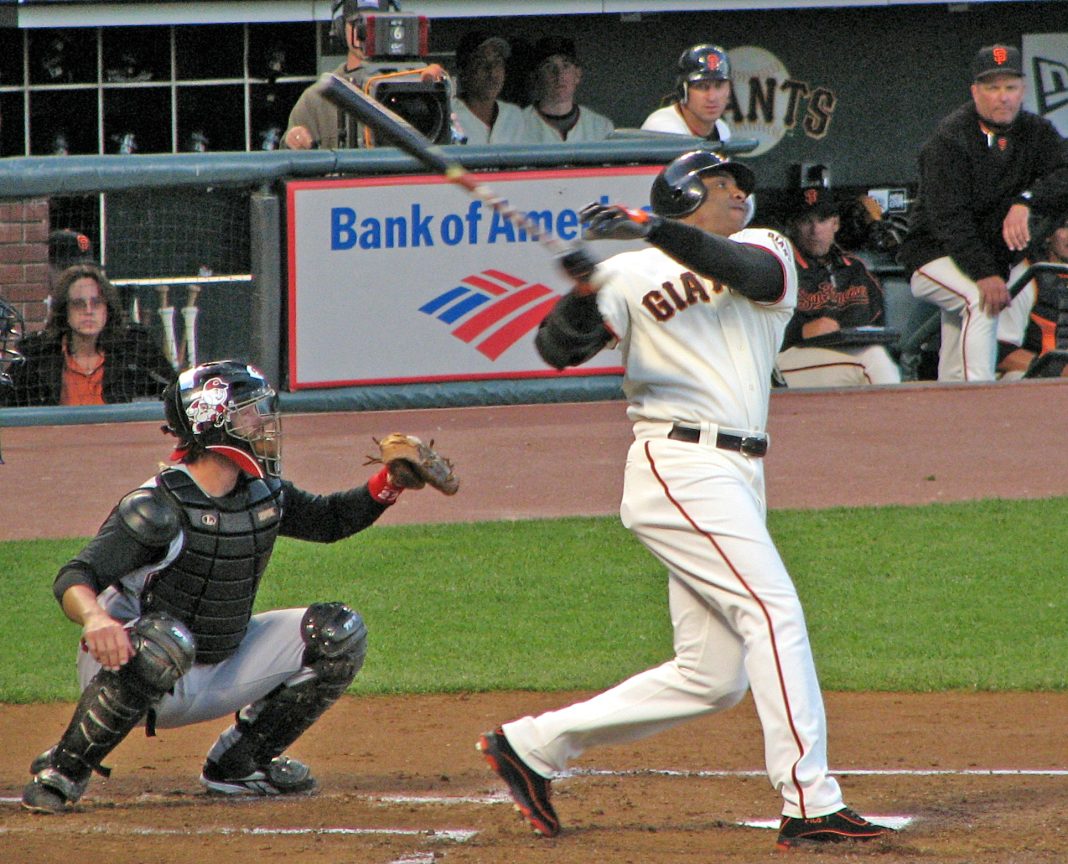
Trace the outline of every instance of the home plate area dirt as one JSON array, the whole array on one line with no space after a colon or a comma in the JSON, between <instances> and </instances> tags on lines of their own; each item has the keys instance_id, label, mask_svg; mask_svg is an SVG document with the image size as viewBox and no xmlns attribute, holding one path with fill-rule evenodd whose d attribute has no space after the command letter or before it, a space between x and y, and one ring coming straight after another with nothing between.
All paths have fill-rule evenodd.
<instances>
[{"instance_id":1,"label":"home plate area dirt","mask_svg":"<svg viewBox=\"0 0 1068 864\"><path fill-rule=\"evenodd\" d=\"M774 860L908 862L928 864L1062 864L1068 857L1067 693L826 693L830 761L851 806L873 819L891 819L903 829L884 841L779 852L773 827L781 802L763 772L762 738L752 701L630 745L590 751L554 784L554 800L565 829L557 839L536 838L513 810L502 785L474 749L479 733L514 717L560 707L588 693L509 693L405 697L344 697L290 752L313 766L322 788L312 797L234 802L207 796L196 781L204 754L229 719L147 736L135 731L108 759L111 778L95 777L75 812L59 816L28 815L17 804L31 758L58 740L70 717L72 705L0 705L0 861L27 864L73 861L107 864L186 864L200 862L353 864L663 862L737 864ZM1068 402L1056 386L912 389L773 395L768 481L772 507L815 507L1068 494L1068 447L1049 447L1049 430L1068 427ZM455 500L413 495L387 517L394 522L474 520L614 512L629 430L620 404L598 404L302 416L287 420L288 475L313 492L337 487L340 464L356 466L370 434L404 431L437 439L439 448L455 458L464 485ZM121 427L6 428L0 481L19 496L0 495L0 521L6 537L90 534L120 494L147 477L165 454L156 424L126 424ZM54 518L71 485L100 492L84 522ZM501 464L516 465L516 477L501 479Z\"/></svg>"}]
</instances>

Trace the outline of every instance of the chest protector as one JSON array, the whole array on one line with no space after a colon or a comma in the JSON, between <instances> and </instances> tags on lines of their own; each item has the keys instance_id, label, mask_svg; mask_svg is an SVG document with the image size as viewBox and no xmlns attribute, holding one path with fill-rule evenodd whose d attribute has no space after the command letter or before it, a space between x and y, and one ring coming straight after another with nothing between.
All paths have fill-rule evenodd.
<instances>
[{"instance_id":1,"label":"chest protector","mask_svg":"<svg viewBox=\"0 0 1068 864\"><path fill-rule=\"evenodd\" d=\"M261 577L270 558L279 530L283 504L282 482L276 478L247 480L223 499L208 498L186 473L170 469L159 474L159 486L183 513L184 546L175 560L149 580L141 600L144 612L165 612L183 621L195 637L196 663L219 663L235 652L244 637Z\"/></svg>"}]
</instances>

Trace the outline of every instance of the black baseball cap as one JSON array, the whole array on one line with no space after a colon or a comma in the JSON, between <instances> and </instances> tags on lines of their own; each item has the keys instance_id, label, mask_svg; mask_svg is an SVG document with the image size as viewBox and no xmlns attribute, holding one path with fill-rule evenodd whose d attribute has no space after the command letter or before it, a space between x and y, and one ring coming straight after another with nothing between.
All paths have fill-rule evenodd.
<instances>
[{"instance_id":1,"label":"black baseball cap","mask_svg":"<svg viewBox=\"0 0 1068 864\"><path fill-rule=\"evenodd\" d=\"M839 214L839 207L831 190L824 186L808 186L797 190L794 195L793 205L791 209L791 217L795 219L802 219L811 214L822 220Z\"/></svg>"},{"instance_id":2,"label":"black baseball cap","mask_svg":"<svg viewBox=\"0 0 1068 864\"><path fill-rule=\"evenodd\" d=\"M533 51L533 65L536 67L552 56L561 55L578 65L578 56L574 41L566 37L551 36L540 39L535 43Z\"/></svg>"},{"instance_id":3,"label":"black baseball cap","mask_svg":"<svg viewBox=\"0 0 1068 864\"><path fill-rule=\"evenodd\" d=\"M485 48L493 50L504 59L508 59L511 54L511 49L509 44L504 38L492 35L484 31L470 31L460 39L455 50L456 63L459 69L464 69L479 50Z\"/></svg>"},{"instance_id":4,"label":"black baseball cap","mask_svg":"<svg viewBox=\"0 0 1068 864\"><path fill-rule=\"evenodd\" d=\"M1019 50L1014 47L1001 44L994 44L980 49L973 59L971 67L973 80L977 81L992 75L1001 74L1023 77L1021 56Z\"/></svg>"}]
</instances>

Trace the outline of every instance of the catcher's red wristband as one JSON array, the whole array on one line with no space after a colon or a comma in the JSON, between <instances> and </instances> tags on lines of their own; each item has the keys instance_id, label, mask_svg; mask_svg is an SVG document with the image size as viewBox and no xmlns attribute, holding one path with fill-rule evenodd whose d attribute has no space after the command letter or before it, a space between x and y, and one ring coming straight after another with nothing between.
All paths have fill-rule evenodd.
<instances>
[{"instance_id":1,"label":"catcher's red wristband","mask_svg":"<svg viewBox=\"0 0 1068 864\"><path fill-rule=\"evenodd\" d=\"M388 467L384 466L378 473L368 480L367 486L372 498L378 502L387 506L395 503L400 494L404 489L391 483L389 478Z\"/></svg>"}]
</instances>

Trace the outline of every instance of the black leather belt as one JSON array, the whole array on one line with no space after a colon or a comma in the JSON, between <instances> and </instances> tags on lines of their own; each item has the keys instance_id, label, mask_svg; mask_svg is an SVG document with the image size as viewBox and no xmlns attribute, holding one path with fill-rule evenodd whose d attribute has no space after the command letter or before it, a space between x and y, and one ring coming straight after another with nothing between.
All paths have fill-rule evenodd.
<instances>
[{"instance_id":1,"label":"black leather belt","mask_svg":"<svg viewBox=\"0 0 1068 864\"><path fill-rule=\"evenodd\" d=\"M741 453L753 457L762 457L766 455L768 448L768 438L761 436L741 436L719 431L716 437L716 447ZM701 429L674 424L666 437L675 440L684 441L690 443L700 443Z\"/></svg>"}]
</instances>

